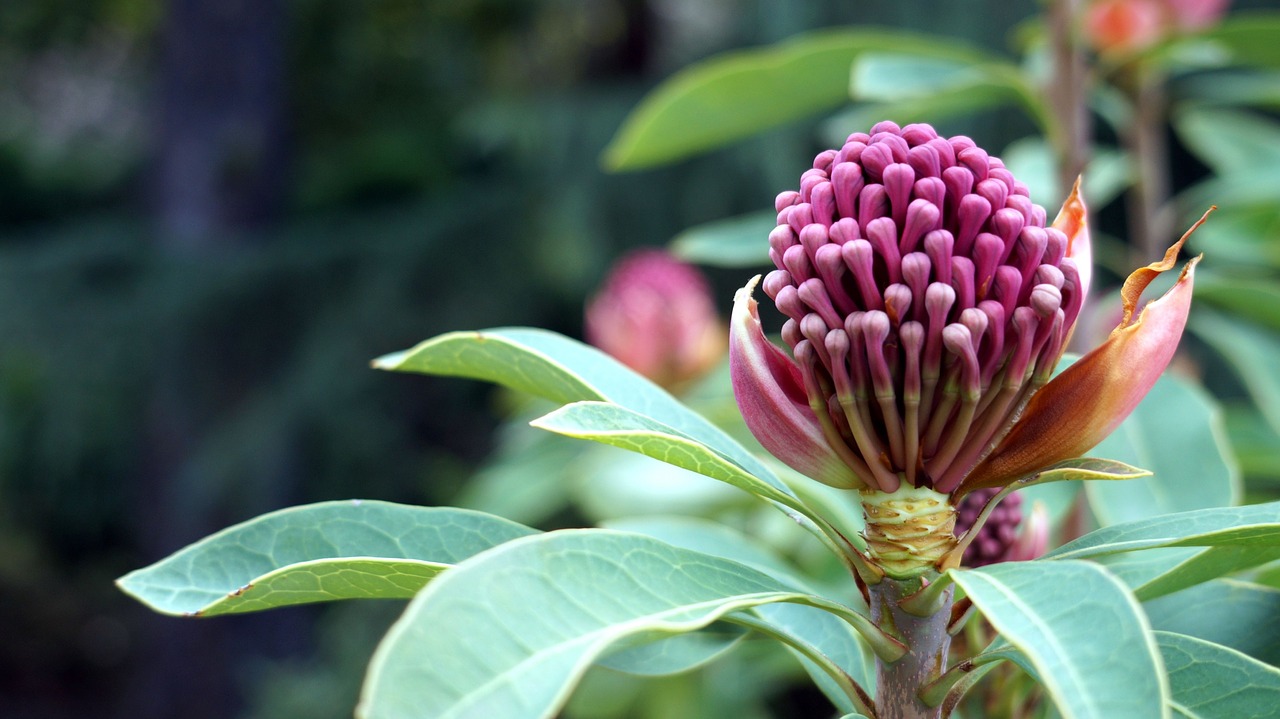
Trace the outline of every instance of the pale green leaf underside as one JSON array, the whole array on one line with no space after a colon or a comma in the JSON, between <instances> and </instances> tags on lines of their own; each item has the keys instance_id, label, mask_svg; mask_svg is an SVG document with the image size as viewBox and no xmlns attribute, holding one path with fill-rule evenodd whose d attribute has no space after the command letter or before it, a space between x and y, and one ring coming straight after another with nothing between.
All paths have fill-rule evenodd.
<instances>
[{"instance_id":1,"label":"pale green leaf underside","mask_svg":"<svg viewBox=\"0 0 1280 719\"><path fill-rule=\"evenodd\" d=\"M796 507L800 506L795 498L749 473L721 454L672 428L618 405L605 402L576 402L565 406L531 422L532 426L567 436L594 441L629 450L727 483L756 495Z\"/></svg>"},{"instance_id":2,"label":"pale green leaf underside","mask_svg":"<svg viewBox=\"0 0 1280 719\"><path fill-rule=\"evenodd\" d=\"M205 616L262 610L286 605L356 598L409 598L448 566L504 542L536 532L532 529L489 514L453 508L416 507L377 501L355 500L314 504L273 512L228 528L187 547L161 561L122 577L117 583L125 591L157 611L168 614Z\"/></svg>"},{"instance_id":3,"label":"pale green leaf underside","mask_svg":"<svg viewBox=\"0 0 1280 719\"><path fill-rule=\"evenodd\" d=\"M1135 600L1118 580L1097 565L1086 562L1024 562L948 572L1005 640L1018 649L1030 663L1063 717L1067 719L1162 719L1169 716L1166 704L1168 690L1147 622Z\"/></svg>"},{"instance_id":4,"label":"pale green leaf underside","mask_svg":"<svg viewBox=\"0 0 1280 719\"><path fill-rule=\"evenodd\" d=\"M1106 527L1090 533L1048 553L1044 557L1055 559L1082 559L1123 552L1164 547L1202 547L1235 545L1256 546L1280 546L1280 502L1247 506L1215 508L1173 514Z\"/></svg>"},{"instance_id":5,"label":"pale green leaf underside","mask_svg":"<svg viewBox=\"0 0 1280 719\"><path fill-rule=\"evenodd\" d=\"M642 676L662 676L686 672L713 661L732 650L748 632L742 627L720 623L706 630L674 635L661 640L627 648L603 656L594 663L620 672Z\"/></svg>"},{"instance_id":6,"label":"pale green leaf underside","mask_svg":"<svg viewBox=\"0 0 1280 719\"><path fill-rule=\"evenodd\" d=\"M1234 579L1218 579L1143 603L1143 607L1154 629L1184 634L1231 648L1269 664L1280 665L1280 590Z\"/></svg>"},{"instance_id":7,"label":"pale green leaf underside","mask_svg":"<svg viewBox=\"0 0 1280 719\"><path fill-rule=\"evenodd\" d=\"M712 449L783 494L792 494L763 463L714 425L676 400L670 394L600 351L557 333L531 328L500 328L488 330L445 334L426 341L409 350L381 357L374 362L376 368L486 380L565 404L580 401L608 401L664 425Z\"/></svg>"},{"instance_id":8,"label":"pale green leaf underside","mask_svg":"<svg viewBox=\"0 0 1280 719\"><path fill-rule=\"evenodd\" d=\"M731 613L780 601L817 605L847 614L849 610L812 595L796 592L765 574L728 560L677 548L647 537L604 530L568 530L517 540L475 557L448 571L419 594L381 643L370 666L357 715L370 719L493 717L517 719L553 716L590 663L612 648L637 645L705 627Z\"/></svg>"},{"instance_id":9,"label":"pale green leaf underside","mask_svg":"<svg viewBox=\"0 0 1280 719\"><path fill-rule=\"evenodd\" d=\"M1171 688L1174 716L1190 719L1272 719L1280 716L1280 670L1229 648L1180 634L1157 631L1155 636L1164 661Z\"/></svg>"}]
</instances>

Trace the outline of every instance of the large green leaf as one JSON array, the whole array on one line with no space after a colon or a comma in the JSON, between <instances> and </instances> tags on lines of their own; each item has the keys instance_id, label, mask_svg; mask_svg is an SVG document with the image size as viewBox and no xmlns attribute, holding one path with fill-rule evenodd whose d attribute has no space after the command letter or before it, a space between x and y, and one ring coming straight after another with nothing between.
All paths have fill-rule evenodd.
<instances>
[{"instance_id":1,"label":"large green leaf","mask_svg":"<svg viewBox=\"0 0 1280 719\"><path fill-rule=\"evenodd\" d=\"M1144 601L1162 596L1236 572L1260 566L1280 558L1280 546L1224 546L1202 550L1185 559L1158 576L1150 579L1135 588L1135 596Z\"/></svg>"},{"instance_id":2,"label":"large green leaf","mask_svg":"<svg viewBox=\"0 0 1280 719\"><path fill-rule=\"evenodd\" d=\"M976 62L972 59L919 54L895 49L890 51L871 51L860 54L854 62L851 77L851 94L855 99L884 103L912 103L924 111L937 110L936 115L956 115L957 106L967 112L975 112L1011 102L1020 103L1044 131L1050 122L1044 103L1026 81L1022 72L1014 65L1005 61L990 59L984 62Z\"/></svg>"},{"instance_id":3,"label":"large green leaf","mask_svg":"<svg viewBox=\"0 0 1280 719\"><path fill-rule=\"evenodd\" d=\"M1218 579L1144 603L1143 607L1154 629L1193 636L1203 640L1226 646L1272 665L1280 664L1280 590L1231 579Z\"/></svg>"},{"instance_id":4,"label":"large green leaf","mask_svg":"<svg viewBox=\"0 0 1280 719\"><path fill-rule=\"evenodd\" d=\"M1270 12L1236 13L1224 20L1216 27L1205 31L1203 37L1228 51L1231 60L1237 63L1265 67L1280 67L1280 44L1275 43L1280 34L1280 13Z\"/></svg>"},{"instance_id":5,"label":"large green leaf","mask_svg":"<svg viewBox=\"0 0 1280 719\"><path fill-rule=\"evenodd\" d=\"M1084 488L1094 514L1103 526L1177 512L1236 504L1240 498L1239 476L1226 438L1221 410L1215 401L1198 386L1174 376L1162 376L1137 409L1106 439L1089 453L1093 455L1112 458L1150 470L1154 476L1122 482L1088 482Z\"/></svg>"},{"instance_id":6,"label":"large green leaf","mask_svg":"<svg viewBox=\"0 0 1280 719\"><path fill-rule=\"evenodd\" d=\"M1226 428L1243 474L1252 482L1263 480L1275 487L1280 480L1280 436L1254 407L1237 405L1226 408Z\"/></svg>"},{"instance_id":7,"label":"large green leaf","mask_svg":"<svg viewBox=\"0 0 1280 719\"><path fill-rule=\"evenodd\" d=\"M1220 313L1198 310L1191 318L1189 328L1199 337L1215 348L1236 372L1262 414L1274 431L1280 432L1280 377L1274 369L1280 361L1280 341L1274 332Z\"/></svg>"},{"instance_id":8,"label":"large green leaf","mask_svg":"<svg viewBox=\"0 0 1280 719\"><path fill-rule=\"evenodd\" d=\"M855 621L865 621L838 604L791 589L767 575L737 563L672 546L644 536L604 530L566 530L510 542L460 564L419 594L382 642L370 665L358 714L369 719L482 716L515 719L552 716L589 665L605 652L620 646L633 646L702 628L741 611L776 602L794 602L822 607Z\"/></svg>"},{"instance_id":9,"label":"large green leaf","mask_svg":"<svg viewBox=\"0 0 1280 719\"><path fill-rule=\"evenodd\" d=\"M1168 689L1146 618L1125 586L1098 565L1086 562L1027 562L999 564L984 568L948 572L1005 640L1018 649L1030 664L1065 719L1168 718Z\"/></svg>"},{"instance_id":10,"label":"large green leaf","mask_svg":"<svg viewBox=\"0 0 1280 719\"><path fill-rule=\"evenodd\" d=\"M649 536L671 545L731 560L752 567L781 581L796 590L819 593L809 580L799 575L796 568L775 554L770 548L726 525L702 518L667 515L650 515L619 518L603 522L603 528Z\"/></svg>"},{"instance_id":11,"label":"large green leaf","mask_svg":"<svg viewBox=\"0 0 1280 719\"><path fill-rule=\"evenodd\" d=\"M1205 547L1238 545L1251 546L1280 546L1280 502L1238 507L1224 507L1185 512L1109 526L1092 532L1046 554L1045 558L1062 559L1084 559L1117 553L1164 547Z\"/></svg>"},{"instance_id":12,"label":"large green leaf","mask_svg":"<svg viewBox=\"0 0 1280 719\"><path fill-rule=\"evenodd\" d=\"M1253 168L1274 166L1280 162L1280 125L1254 114L1237 110L1192 105L1184 108L1175 115L1173 122L1180 138L1197 157L1212 169L1222 174L1246 172Z\"/></svg>"},{"instance_id":13,"label":"large green leaf","mask_svg":"<svg viewBox=\"0 0 1280 719\"><path fill-rule=\"evenodd\" d=\"M669 248L673 254L689 262L719 267L736 268L756 267L770 264L767 237L777 224L777 215L773 210L768 210L738 216L694 226L682 232L671 241Z\"/></svg>"},{"instance_id":14,"label":"large green leaf","mask_svg":"<svg viewBox=\"0 0 1280 719\"><path fill-rule=\"evenodd\" d=\"M798 36L773 46L726 53L687 67L652 91L628 117L604 153L603 164L611 170L632 170L663 164L724 145L772 127L837 107L847 101L851 66L861 52L888 51L974 63L994 62L993 56L951 40L890 30L857 28L820 31Z\"/></svg>"},{"instance_id":15,"label":"large green leaf","mask_svg":"<svg viewBox=\"0 0 1280 719\"><path fill-rule=\"evenodd\" d=\"M1010 171L1030 188L1031 199L1049 209L1057 207L1070 189L1061 186L1055 153L1046 140L1040 137L1028 137L1014 141L1001 152L1000 156ZM1097 148L1086 168L1081 186L1088 206L1095 210L1106 206L1132 182L1132 171L1127 156L1113 149Z\"/></svg>"},{"instance_id":16,"label":"large green leaf","mask_svg":"<svg viewBox=\"0 0 1280 719\"><path fill-rule=\"evenodd\" d=\"M746 471L784 493L791 493L766 466L733 439L654 384L597 349L550 331L526 328L501 328L481 331L448 333L426 341L412 349L380 357L373 366L383 369L472 378L489 381L565 404L578 401L609 401L676 430L723 455Z\"/></svg>"},{"instance_id":17,"label":"large green leaf","mask_svg":"<svg viewBox=\"0 0 1280 719\"><path fill-rule=\"evenodd\" d=\"M810 581L796 576L795 570L763 547L728 527L704 520L669 516L631 518L609 522L610 528L641 533L680 547L727 558L760 570L797 589L813 591ZM773 604L756 608L754 612L776 629L790 635L793 641L801 641L830 659L869 693L874 689L874 658L866 644L848 623L825 611L797 604ZM852 712L854 708L843 688L836 684L825 671L790 646L815 682L838 708Z\"/></svg>"},{"instance_id":18,"label":"large green leaf","mask_svg":"<svg viewBox=\"0 0 1280 719\"><path fill-rule=\"evenodd\" d=\"M733 649L749 632L742 627L723 623L716 623L709 628L701 631L678 634L656 641L631 647L624 647L619 651L606 654L596 661L597 665L625 673L642 676L664 676L690 671L717 659Z\"/></svg>"},{"instance_id":19,"label":"large green leaf","mask_svg":"<svg viewBox=\"0 0 1280 719\"><path fill-rule=\"evenodd\" d=\"M1280 670L1226 647L1184 635L1157 631L1155 635L1169 678L1175 715L1195 719L1238 719L1244 717L1259 719L1273 719L1280 716Z\"/></svg>"},{"instance_id":20,"label":"large green leaf","mask_svg":"<svg viewBox=\"0 0 1280 719\"><path fill-rule=\"evenodd\" d=\"M1241 318L1254 322L1280 333L1280 286L1271 278L1254 278L1242 277L1235 273L1212 273L1201 271L1197 268L1195 287L1195 302L1200 303L1209 303ZM1213 219L1216 224L1216 214Z\"/></svg>"},{"instance_id":21,"label":"large green leaf","mask_svg":"<svg viewBox=\"0 0 1280 719\"><path fill-rule=\"evenodd\" d=\"M799 659L814 682L837 708L843 711L852 711L857 708L851 701L844 688L833 679L828 672L809 659L792 644L801 642L812 650L820 653L847 675L869 694L875 693L875 657L858 633L846 622L830 613L817 608L798 604L772 604L755 608L754 612L765 619L770 625L791 638L788 647Z\"/></svg>"},{"instance_id":22,"label":"large green leaf","mask_svg":"<svg viewBox=\"0 0 1280 719\"><path fill-rule=\"evenodd\" d=\"M130 573L117 581L121 589L160 612L177 615L204 616L262 610L286 605L359 598L410 598L445 568L487 549L537 531L508 520L471 510L407 506L378 501L354 500L314 504L273 512L220 531L148 567Z\"/></svg>"}]
</instances>

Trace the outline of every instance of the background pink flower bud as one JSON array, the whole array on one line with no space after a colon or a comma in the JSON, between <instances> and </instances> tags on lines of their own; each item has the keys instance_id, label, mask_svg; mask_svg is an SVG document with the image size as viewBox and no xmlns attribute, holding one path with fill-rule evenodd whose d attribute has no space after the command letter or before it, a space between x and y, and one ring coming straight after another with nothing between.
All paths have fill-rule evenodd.
<instances>
[{"instance_id":1,"label":"background pink flower bud","mask_svg":"<svg viewBox=\"0 0 1280 719\"><path fill-rule=\"evenodd\" d=\"M1231 0L1163 0L1173 26L1182 31L1192 31L1204 29L1215 25L1225 14Z\"/></svg>"},{"instance_id":2,"label":"background pink flower bud","mask_svg":"<svg viewBox=\"0 0 1280 719\"><path fill-rule=\"evenodd\" d=\"M706 280L697 269L660 250L644 249L629 254L616 263L598 293L589 301L586 311L586 337L589 342L660 385L673 388L698 378L718 362L726 350L725 330L716 312Z\"/></svg>"},{"instance_id":3,"label":"background pink flower bud","mask_svg":"<svg viewBox=\"0 0 1280 719\"><path fill-rule=\"evenodd\" d=\"M1176 34L1201 30L1211 27L1221 19L1230 4L1229 0L1094 0L1085 11L1084 28L1090 43L1100 52L1128 52L1142 49Z\"/></svg>"}]
</instances>

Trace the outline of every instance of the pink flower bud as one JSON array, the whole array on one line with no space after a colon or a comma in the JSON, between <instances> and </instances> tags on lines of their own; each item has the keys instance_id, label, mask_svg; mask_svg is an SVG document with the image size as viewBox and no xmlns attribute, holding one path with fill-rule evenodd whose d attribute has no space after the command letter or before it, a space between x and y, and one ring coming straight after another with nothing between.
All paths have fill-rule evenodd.
<instances>
[{"instance_id":1,"label":"pink flower bud","mask_svg":"<svg viewBox=\"0 0 1280 719\"><path fill-rule=\"evenodd\" d=\"M904 483L960 496L977 488L1003 486L1040 468L1090 449L1126 417L1168 363L1186 320L1194 260L1170 293L1134 318L1139 295L1154 276L1173 267L1181 241L1159 262L1136 272L1125 285L1125 318L1106 343L1050 383L1049 379L1084 304L1091 275L1087 214L1077 185L1052 224L1002 163L963 137L941 139L930 126L879 123L869 135L854 134L843 149L822 154L800 184L834 196L815 217L803 202L785 213L769 240L776 267L762 286L789 320L782 333L796 361L765 341L749 286L739 293L731 326L731 362L736 396L749 428L765 448L796 469L830 485L892 492Z\"/></svg>"},{"instance_id":2,"label":"pink flower bud","mask_svg":"<svg viewBox=\"0 0 1280 719\"><path fill-rule=\"evenodd\" d=\"M1092 46L1101 52L1130 52L1152 45L1165 35L1164 14L1159 0L1097 0L1089 5L1085 13L1084 23L1086 34Z\"/></svg>"},{"instance_id":3,"label":"pink flower bud","mask_svg":"<svg viewBox=\"0 0 1280 719\"><path fill-rule=\"evenodd\" d=\"M586 311L586 337L589 342L613 356L637 372L668 388L676 387L698 378L718 362L725 351L723 327L715 311L706 280L696 268L681 262L663 251L650 249L634 252L617 262L601 289L589 302Z\"/></svg>"}]
</instances>

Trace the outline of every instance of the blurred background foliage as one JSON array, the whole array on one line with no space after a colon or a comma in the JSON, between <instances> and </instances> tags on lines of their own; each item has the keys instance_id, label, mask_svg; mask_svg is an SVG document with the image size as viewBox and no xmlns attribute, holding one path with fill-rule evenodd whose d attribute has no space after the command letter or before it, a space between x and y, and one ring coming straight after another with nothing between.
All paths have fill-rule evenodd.
<instances>
[{"instance_id":1,"label":"blurred background foliage","mask_svg":"<svg viewBox=\"0 0 1280 719\"><path fill-rule=\"evenodd\" d=\"M831 112L817 112L657 169L608 174L600 157L624 119L649 89L693 61L821 28L858 24L945 35L998 55L1017 57L1039 5L1033 1L772 3L761 0L455 0L451 2L300 0L10 0L0 5L0 631L0 704L6 717L349 717L367 656L399 606L358 604L186 623L152 615L114 590L111 579L230 523L282 506L356 496L431 504L452 502L495 447L494 429L510 409L506 398L474 383L384 375L368 370L368 359L446 330L524 323L581 336L583 302L615 258L630 247L665 244L688 228L765 209L833 136ZM1209 292L1233 335L1200 325L1231 363L1203 353L1209 386L1240 406L1229 419L1253 491L1267 493L1280 475L1280 387L1266 357L1280 357L1276 189L1274 156L1280 147L1275 74L1220 74L1192 62L1171 81L1170 172L1179 213L1197 215L1208 200L1224 205L1222 222L1202 239L1218 272ZM995 106L945 117L938 128L998 149L1038 131L1033 117ZM722 312L745 274L742 269L710 271ZM1098 214L1100 235L1127 237L1124 211L1116 202ZM540 526L580 523L582 516L561 510ZM804 706L781 685L777 701ZM1240 0L1238 12L1273 5ZM1117 239L1102 256L1125 257Z\"/></svg>"}]
</instances>

